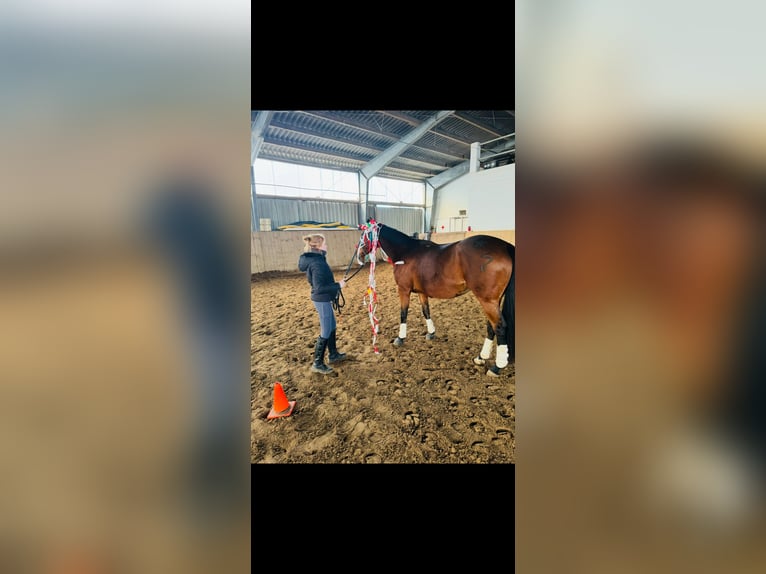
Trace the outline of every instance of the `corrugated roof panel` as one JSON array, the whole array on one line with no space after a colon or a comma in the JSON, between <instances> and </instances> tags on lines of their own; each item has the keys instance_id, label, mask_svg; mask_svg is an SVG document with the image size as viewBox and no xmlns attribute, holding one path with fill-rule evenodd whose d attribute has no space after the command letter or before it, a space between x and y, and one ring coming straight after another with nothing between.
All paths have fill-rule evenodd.
<instances>
[{"instance_id":1,"label":"corrugated roof panel","mask_svg":"<svg viewBox=\"0 0 766 574\"><path fill-rule=\"evenodd\" d=\"M279 161L337 169L356 171L420 125L434 116L438 110L381 111L369 110L341 110L335 111L303 110L287 111L273 111L272 118L264 133L264 141L260 151L260 157ZM481 111L459 111L439 124L403 152L380 173L387 176L412 181L421 181L470 158L470 144L474 141L485 142L515 131L515 116L511 110ZM251 119L257 118L259 111L251 111Z\"/></svg>"},{"instance_id":2,"label":"corrugated roof panel","mask_svg":"<svg viewBox=\"0 0 766 574\"><path fill-rule=\"evenodd\" d=\"M435 127L433 131L438 133L442 133L466 142L469 144L473 142L482 142L497 136L472 124L455 117L450 117Z\"/></svg>"},{"instance_id":3,"label":"corrugated roof panel","mask_svg":"<svg viewBox=\"0 0 766 574\"><path fill-rule=\"evenodd\" d=\"M449 167L464 160L467 158L461 157L448 156L440 154L431 153L426 150L415 146L412 146L403 152L400 157L434 164L443 168Z\"/></svg>"},{"instance_id":4,"label":"corrugated roof panel","mask_svg":"<svg viewBox=\"0 0 766 574\"><path fill-rule=\"evenodd\" d=\"M512 133L515 131L515 117L510 115L505 111L481 110L479 111L469 111L461 112L470 118L474 119L503 134Z\"/></svg>"},{"instance_id":5,"label":"corrugated roof panel","mask_svg":"<svg viewBox=\"0 0 766 574\"><path fill-rule=\"evenodd\" d=\"M395 142L396 138L380 133L379 130L356 127L348 123L343 122L348 118L339 118L331 120L312 115L308 112L295 112L288 117L279 119L280 125L287 127L291 125L297 129L340 139L344 139L374 148L385 149Z\"/></svg>"},{"instance_id":6,"label":"corrugated roof panel","mask_svg":"<svg viewBox=\"0 0 766 574\"><path fill-rule=\"evenodd\" d=\"M464 155L469 158L470 150L470 143L459 143L449 138L437 134L432 131L430 131L421 138L417 143L425 147L438 149L442 149L454 155L460 156Z\"/></svg>"},{"instance_id":7,"label":"corrugated roof panel","mask_svg":"<svg viewBox=\"0 0 766 574\"><path fill-rule=\"evenodd\" d=\"M357 161L352 159L326 155L288 147L282 147L268 143L264 143L259 158L300 164L356 171L360 169L367 162ZM422 165L395 160L379 174L388 173L397 178L411 180L421 180L437 174L440 170L424 168Z\"/></svg>"},{"instance_id":8,"label":"corrugated roof panel","mask_svg":"<svg viewBox=\"0 0 766 574\"><path fill-rule=\"evenodd\" d=\"M406 122L378 112L370 111L366 111L336 112L329 111L320 113L325 117L372 133L384 135L399 139L411 130L412 126Z\"/></svg>"},{"instance_id":9,"label":"corrugated roof panel","mask_svg":"<svg viewBox=\"0 0 766 574\"><path fill-rule=\"evenodd\" d=\"M370 134L366 134L344 128L332 130L326 129L321 131L317 131L287 123L276 121L271 123L265 135L274 134L278 134L277 130L282 130L292 132L296 138L301 135L308 137L313 137L330 140L336 143L341 143L346 145L355 146L369 150L376 154L389 147L392 140L376 137Z\"/></svg>"},{"instance_id":10,"label":"corrugated roof panel","mask_svg":"<svg viewBox=\"0 0 766 574\"><path fill-rule=\"evenodd\" d=\"M349 111L343 113L348 119L369 129L375 131L402 136L408 132L413 127L406 122L377 111Z\"/></svg>"},{"instance_id":11,"label":"corrugated roof panel","mask_svg":"<svg viewBox=\"0 0 766 574\"><path fill-rule=\"evenodd\" d=\"M420 173L425 177L429 177L441 172L447 168L439 168L435 166L427 165L411 160L409 160L399 157L390 163L387 167Z\"/></svg>"},{"instance_id":12,"label":"corrugated roof panel","mask_svg":"<svg viewBox=\"0 0 766 574\"><path fill-rule=\"evenodd\" d=\"M419 181L421 182L431 176L425 176L421 173L416 173L391 166L387 166L377 174L378 176L409 181Z\"/></svg>"},{"instance_id":13,"label":"corrugated roof panel","mask_svg":"<svg viewBox=\"0 0 766 574\"><path fill-rule=\"evenodd\" d=\"M419 120L423 122L429 119L439 112L436 110L418 110L416 111L402 111L401 113L405 114Z\"/></svg>"},{"instance_id":14,"label":"corrugated roof panel","mask_svg":"<svg viewBox=\"0 0 766 574\"><path fill-rule=\"evenodd\" d=\"M303 164L304 165L314 165L322 167L333 167L342 169L359 170L366 162L357 160L292 148L284 147L264 142L259 153L259 158Z\"/></svg>"},{"instance_id":15,"label":"corrugated roof panel","mask_svg":"<svg viewBox=\"0 0 766 574\"><path fill-rule=\"evenodd\" d=\"M334 140L329 140L321 137L276 127L272 127L267 130L263 140L275 145L300 147L330 154L344 156L359 160L368 161L377 155L380 151Z\"/></svg>"}]
</instances>

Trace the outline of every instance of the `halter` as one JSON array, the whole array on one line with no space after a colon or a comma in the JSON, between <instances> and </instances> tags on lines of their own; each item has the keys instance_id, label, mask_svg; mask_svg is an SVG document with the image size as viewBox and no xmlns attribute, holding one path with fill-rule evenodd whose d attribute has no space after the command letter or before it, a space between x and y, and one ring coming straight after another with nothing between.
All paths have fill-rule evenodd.
<instances>
[{"instance_id":1,"label":"halter","mask_svg":"<svg viewBox=\"0 0 766 574\"><path fill-rule=\"evenodd\" d=\"M364 265L365 261L360 259L358 255L360 250L364 247L367 252L366 256L368 256L374 251L380 251L383 255L383 259L393 263L390 258L381 247L378 239L381 226L374 219L370 219L367 224L363 224L358 226L362 233L355 249L353 252L344 274L344 281L348 282L353 277L360 272ZM349 271L356 257L359 267L349 276ZM373 243L376 245L373 250Z\"/></svg>"},{"instance_id":2,"label":"halter","mask_svg":"<svg viewBox=\"0 0 766 574\"><path fill-rule=\"evenodd\" d=\"M360 243L359 247L365 247L373 262L374 260L374 253L379 251L382 255L381 260L385 260L392 264L391 259L381 246L379 239L380 230L383 226L371 218L366 226L359 226L365 230L360 239Z\"/></svg>"}]
</instances>

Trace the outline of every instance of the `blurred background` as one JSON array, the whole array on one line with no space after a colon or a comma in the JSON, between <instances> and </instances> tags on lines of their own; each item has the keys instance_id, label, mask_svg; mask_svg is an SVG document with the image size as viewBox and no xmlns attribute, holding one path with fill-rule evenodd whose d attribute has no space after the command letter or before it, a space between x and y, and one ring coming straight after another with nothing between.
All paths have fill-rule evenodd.
<instances>
[{"instance_id":1,"label":"blurred background","mask_svg":"<svg viewBox=\"0 0 766 574\"><path fill-rule=\"evenodd\" d=\"M165 0L131 3L33 1L4 3L0 11L0 262L0 477L0 572L249 572L250 543L249 448L249 186L250 2L227 0L212 5Z\"/></svg>"},{"instance_id":2,"label":"blurred background","mask_svg":"<svg viewBox=\"0 0 766 574\"><path fill-rule=\"evenodd\" d=\"M766 157L766 76L761 71L764 7L753 2L613 2L590 0L546 2L516 1L517 221L519 280L517 295L517 381L516 565L519 572L751 572L764 570L764 412L764 192Z\"/></svg>"},{"instance_id":3,"label":"blurred background","mask_svg":"<svg viewBox=\"0 0 766 574\"><path fill-rule=\"evenodd\" d=\"M125 5L39 0L6 2L0 10L0 262L0 477L0 572L238 572L250 567L249 413L249 220L250 86L250 3L228 0L209 6L163 0ZM762 73L764 7L752 2L519 1L515 2L516 220L521 272L517 297L516 565L520 572L754 572L765 568L764 532L764 169L766 157L766 75Z\"/></svg>"}]
</instances>

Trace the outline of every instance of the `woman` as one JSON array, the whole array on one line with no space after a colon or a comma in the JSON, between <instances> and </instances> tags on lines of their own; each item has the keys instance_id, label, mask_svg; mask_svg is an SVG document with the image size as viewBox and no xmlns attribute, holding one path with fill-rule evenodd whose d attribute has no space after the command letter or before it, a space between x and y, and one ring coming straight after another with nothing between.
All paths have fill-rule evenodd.
<instances>
[{"instance_id":1,"label":"woman","mask_svg":"<svg viewBox=\"0 0 766 574\"><path fill-rule=\"evenodd\" d=\"M336 341L336 322L332 303L340 289L345 288L345 281L335 282L333 274L326 260L327 247L325 237L320 234L312 234L303 237L305 243L304 252L299 259L298 266L301 271L306 273L307 279L311 286L311 299L318 313L320 322L320 335L316 342L313 363L310 371L325 374L329 373L334 370L324 363L325 350L329 348L329 364L335 363L345 359L345 354L337 352Z\"/></svg>"}]
</instances>

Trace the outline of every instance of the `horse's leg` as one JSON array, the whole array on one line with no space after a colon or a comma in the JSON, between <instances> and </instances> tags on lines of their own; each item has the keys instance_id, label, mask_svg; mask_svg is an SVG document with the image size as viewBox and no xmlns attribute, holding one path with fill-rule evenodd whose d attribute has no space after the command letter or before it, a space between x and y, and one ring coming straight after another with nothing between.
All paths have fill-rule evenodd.
<instances>
[{"instance_id":1,"label":"horse's leg","mask_svg":"<svg viewBox=\"0 0 766 574\"><path fill-rule=\"evenodd\" d=\"M497 341L497 346L495 358L495 365L490 367L487 374L497 376L499 375L501 369L507 367L509 357L508 334L507 324L502 312L499 316L499 321L496 329Z\"/></svg>"},{"instance_id":2,"label":"horse's leg","mask_svg":"<svg viewBox=\"0 0 766 574\"><path fill-rule=\"evenodd\" d=\"M419 298L423 315L426 320L427 326L427 332L426 339L431 340L435 338L435 327L431 318L430 313L430 309L428 297L424 293L419 293Z\"/></svg>"},{"instance_id":3,"label":"horse's leg","mask_svg":"<svg viewBox=\"0 0 766 574\"><path fill-rule=\"evenodd\" d=\"M501 369L505 368L508 364L508 347L506 322L501 312L499 301L493 301L481 300L480 303L488 318L490 326L493 328L497 338L497 347L496 351L495 364L489 368L487 374L497 376ZM489 328L487 333L489 336ZM485 345L487 344L485 339Z\"/></svg>"},{"instance_id":4,"label":"horse's leg","mask_svg":"<svg viewBox=\"0 0 766 574\"><path fill-rule=\"evenodd\" d=\"M507 366L509 361L515 362L515 272L513 269L507 286L506 286L502 300L502 308L499 316L499 320L497 330L497 340L496 363L494 367L490 367L488 374L493 375L499 375L499 370Z\"/></svg>"},{"instance_id":5,"label":"horse's leg","mask_svg":"<svg viewBox=\"0 0 766 574\"><path fill-rule=\"evenodd\" d=\"M495 331L489 319L486 324L487 330L486 337L479 355L473 359L474 363L477 365L484 365L486 361L491 357L491 354L495 337Z\"/></svg>"},{"instance_id":6,"label":"horse's leg","mask_svg":"<svg viewBox=\"0 0 766 574\"><path fill-rule=\"evenodd\" d=\"M403 345L406 338L407 326L407 319L410 296L410 291L398 287L398 292L400 300L400 320L399 335L393 342L395 346L399 346Z\"/></svg>"}]
</instances>

